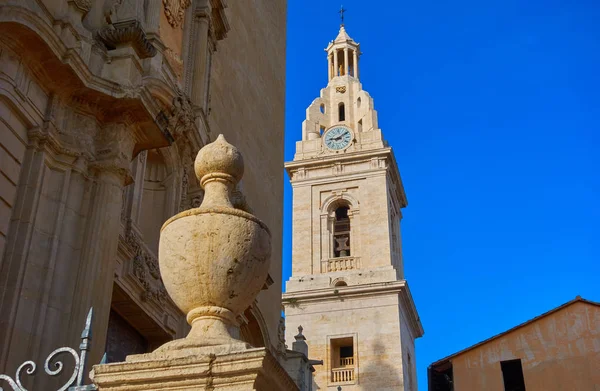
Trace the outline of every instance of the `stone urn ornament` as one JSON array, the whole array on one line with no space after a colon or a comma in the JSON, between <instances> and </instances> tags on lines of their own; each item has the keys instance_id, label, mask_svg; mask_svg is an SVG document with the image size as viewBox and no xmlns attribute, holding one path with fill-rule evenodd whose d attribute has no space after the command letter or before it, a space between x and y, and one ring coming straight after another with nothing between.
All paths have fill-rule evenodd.
<instances>
[{"instance_id":1,"label":"stone urn ornament","mask_svg":"<svg viewBox=\"0 0 600 391\"><path fill-rule=\"evenodd\" d=\"M159 245L159 263L161 275L166 289L176 305L187 315L187 321L192 327L186 338L173 341L162 346L155 352L200 348L221 345L228 346L230 351L251 347L240 340L239 315L252 304L267 279L271 253L270 233L266 225L254 215L232 206L232 191L243 176L244 164L239 150L227 142L222 134L217 139L200 150L195 161L195 173L206 193L200 207L184 211L170 218L162 226Z\"/></svg>"}]
</instances>

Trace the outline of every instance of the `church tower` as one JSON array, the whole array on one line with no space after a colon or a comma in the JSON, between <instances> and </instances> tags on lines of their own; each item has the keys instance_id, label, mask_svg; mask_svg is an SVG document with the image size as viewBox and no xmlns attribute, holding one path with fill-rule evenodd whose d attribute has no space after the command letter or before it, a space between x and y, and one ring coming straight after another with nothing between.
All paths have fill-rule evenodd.
<instances>
[{"instance_id":1,"label":"church tower","mask_svg":"<svg viewBox=\"0 0 600 391\"><path fill-rule=\"evenodd\" d=\"M342 24L337 37L326 47L328 83L306 111L306 118L302 125L302 139L297 142L294 160L285 164L293 189L293 225L292 274L283 297L286 319L286 342L291 346L297 326L303 326L312 359L323 360L323 366L316 366L315 380L320 390L336 390L339 385L344 390L417 390L414 341L424 334L407 282L404 278L400 223L402 216L401 209L408 205L393 151L384 139L371 96L363 90L359 78L360 46L348 34Z\"/></svg>"}]
</instances>

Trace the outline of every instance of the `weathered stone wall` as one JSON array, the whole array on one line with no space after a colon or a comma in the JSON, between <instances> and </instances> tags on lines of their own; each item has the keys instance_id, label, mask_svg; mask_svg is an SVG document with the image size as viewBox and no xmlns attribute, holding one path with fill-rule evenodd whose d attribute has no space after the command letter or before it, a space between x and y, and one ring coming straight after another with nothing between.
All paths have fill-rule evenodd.
<instances>
[{"instance_id":1,"label":"weathered stone wall","mask_svg":"<svg viewBox=\"0 0 600 391\"><path fill-rule=\"evenodd\" d=\"M315 380L320 388L335 390L339 384L331 382L331 368L340 366L331 361L329 342L331 338L351 336L355 336L357 343L355 347L355 381L342 384L343 390L400 390L403 384L403 366L400 330L400 317L398 295L391 294L379 295L331 298L313 302L300 302L286 306L286 338L289 346L297 333L297 326L302 324L309 348L309 358L324 361L324 366L316 365Z\"/></svg>"},{"instance_id":2,"label":"weathered stone wall","mask_svg":"<svg viewBox=\"0 0 600 391\"><path fill-rule=\"evenodd\" d=\"M503 380L500 361L521 359L526 390L558 391L563 390L594 390L600 388L600 317L600 306L578 302L516 330L499 338L468 351L452 359L453 375L456 391L504 391Z\"/></svg>"},{"instance_id":3,"label":"weathered stone wall","mask_svg":"<svg viewBox=\"0 0 600 391\"><path fill-rule=\"evenodd\" d=\"M270 288L259 295L259 307L269 327L269 333L273 346L277 345L277 329L280 317L282 232L283 228L283 176L282 167L284 146L286 4L286 0L257 0L250 2L231 1L225 12L233 27L226 39L220 42L212 63L211 95L209 120L212 134L223 133L229 142L239 148L245 160L245 171L242 187L253 213L267 224L272 234L272 254L270 274L274 281Z\"/></svg>"}]
</instances>

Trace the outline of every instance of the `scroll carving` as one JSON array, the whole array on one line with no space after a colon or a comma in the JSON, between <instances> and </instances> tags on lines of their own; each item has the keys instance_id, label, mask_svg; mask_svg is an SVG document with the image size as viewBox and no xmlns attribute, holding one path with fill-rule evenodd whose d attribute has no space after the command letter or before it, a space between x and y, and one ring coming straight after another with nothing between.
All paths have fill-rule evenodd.
<instances>
[{"instance_id":1,"label":"scroll carving","mask_svg":"<svg viewBox=\"0 0 600 391\"><path fill-rule=\"evenodd\" d=\"M175 28L183 25L185 14L185 10L191 5L191 0L163 0L163 3L167 20L171 26Z\"/></svg>"},{"instance_id":2,"label":"scroll carving","mask_svg":"<svg viewBox=\"0 0 600 391\"><path fill-rule=\"evenodd\" d=\"M133 274L144 289L142 296L143 300L151 299L163 304L170 301L160 274L157 258L148 252L141 243L141 239L130 228L126 235L125 240L126 244L132 249L135 255L132 261L133 265Z\"/></svg>"}]
</instances>

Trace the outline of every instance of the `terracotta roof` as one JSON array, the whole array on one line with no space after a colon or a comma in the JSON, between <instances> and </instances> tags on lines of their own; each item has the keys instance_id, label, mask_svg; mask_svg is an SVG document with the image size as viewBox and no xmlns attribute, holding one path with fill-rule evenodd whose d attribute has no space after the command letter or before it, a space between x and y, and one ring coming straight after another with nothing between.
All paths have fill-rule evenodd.
<instances>
[{"instance_id":1,"label":"terracotta roof","mask_svg":"<svg viewBox=\"0 0 600 391\"><path fill-rule=\"evenodd\" d=\"M431 364L430 367L438 366L442 364L446 364L447 361L466 352L476 348L498 338L499 338L518 329L534 322L538 320L554 313L575 303L580 302L600 307L600 303L591 301L584 299L580 296L577 296L576 298L553 309L533 318L510 329L501 333L495 335L489 338L455 353L437 361Z\"/></svg>"}]
</instances>

